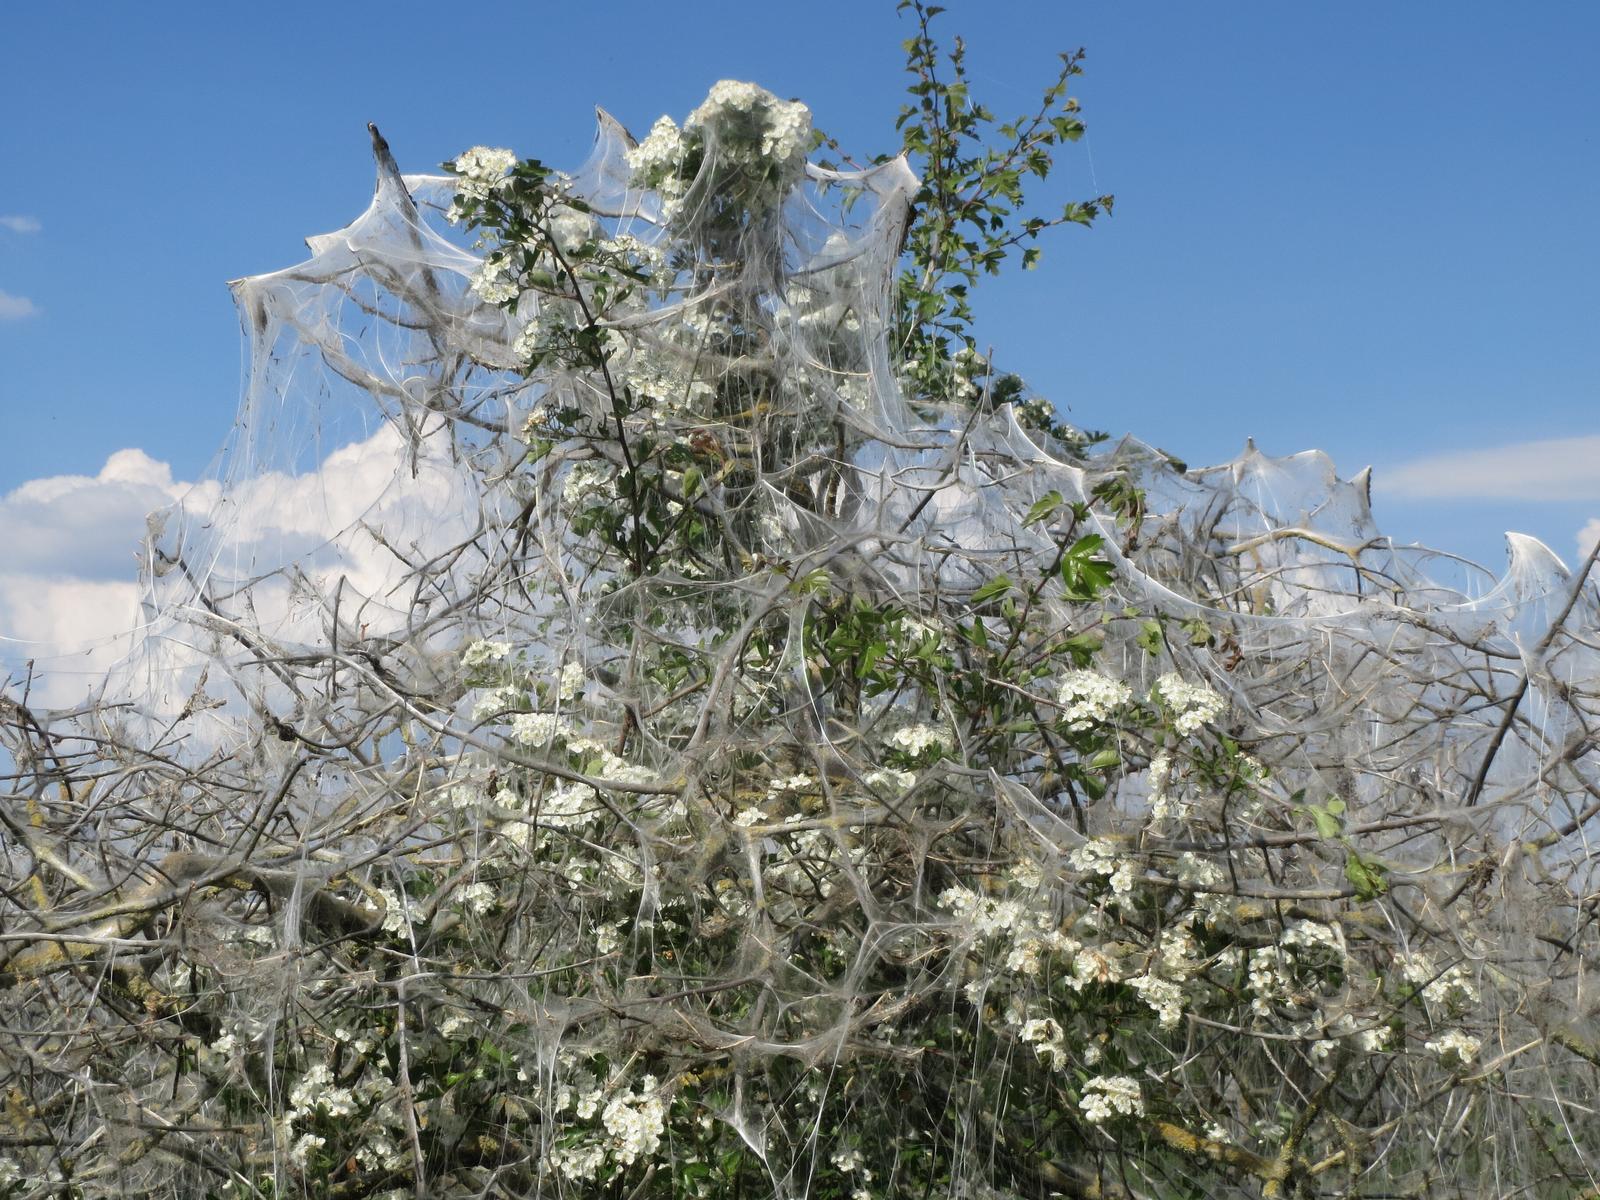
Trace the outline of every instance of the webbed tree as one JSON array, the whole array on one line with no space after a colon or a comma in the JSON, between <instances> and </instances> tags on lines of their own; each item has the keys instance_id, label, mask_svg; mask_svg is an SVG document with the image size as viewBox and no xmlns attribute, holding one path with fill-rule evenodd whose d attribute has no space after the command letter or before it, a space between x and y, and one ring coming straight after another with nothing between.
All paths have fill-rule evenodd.
<instances>
[{"instance_id":1,"label":"webbed tree","mask_svg":"<svg viewBox=\"0 0 1600 1200\"><path fill-rule=\"evenodd\" d=\"M151 631L97 706L55 714L7 699L0 896L0 1196L1046 1196L1583 1194L1594 1162L1593 888L1583 847L1596 814L1594 589L1529 544L1497 588L1439 583L1440 562L1376 534L1362 481L1341 483L1317 454L1189 472L1131 440L1102 455L976 356L965 288L1036 232L1020 189L1077 128L1069 56L1038 113L996 131L918 13L905 157L854 170L815 166L809 110L746 83L721 82L682 124L663 118L641 142L604 116L593 156L570 177L492 147L465 151L441 175L401 176L381 138L373 205L296 267L235 285L254 363L228 471L212 490L153 520L146 561Z\"/></svg>"}]
</instances>

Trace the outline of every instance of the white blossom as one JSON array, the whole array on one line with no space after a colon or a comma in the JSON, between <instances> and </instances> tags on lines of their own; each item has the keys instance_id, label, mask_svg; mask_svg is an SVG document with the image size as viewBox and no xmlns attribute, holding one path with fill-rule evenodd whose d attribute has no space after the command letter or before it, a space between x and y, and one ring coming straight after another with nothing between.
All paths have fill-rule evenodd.
<instances>
[{"instance_id":1,"label":"white blossom","mask_svg":"<svg viewBox=\"0 0 1600 1200\"><path fill-rule=\"evenodd\" d=\"M465 885L456 892L456 900L465 906L472 912L480 915L495 907L498 902L498 894L490 884L480 881Z\"/></svg>"},{"instance_id":2,"label":"white blossom","mask_svg":"<svg viewBox=\"0 0 1600 1200\"><path fill-rule=\"evenodd\" d=\"M627 163L637 176L651 177L676 172L681 164L684 148L682 132L670 116L663 115L657 119L646 138L626 153Z\"/></svg>"},{"instance_id":3,"label":"white blossom","mask_svg":"<svg viewBox=\"0 0 1600 1200\"><path fill-rule=\"evenodd\" d=\"M518 161L516 154L509 149L475 146L458 156L452 163L458 176L455 185L458 196L485 199L501 185ZM452 209L451 219L460 219Z\"/></svg>"},{"instance_id":4,"label":"white blossom","mask_svg":"<svg viewBox=\"0 0 1600 1200\"><path fill-rule=\"evenodd\" d=\"M1151 692L1173 715L1175 730L1184 737L1196 732L1204 725L1217 719L1226 710L1226 703L1220 695L1205 685L1189 683L1175 673L1161 675Z\"/></svg>"},{"instance_id":5,"label":"white blossom","mask_svg":"<svg viewBox=\"0 0 1600 1200\"><path fill-rule=\"evenodd\" d=\"M480 697L475 701L470 714L473 722L483 722L520 707L525 702L525 693L519 688L513 686L485 689Z\"/></svg>"},{"instance_id":6,"label":"white blossom","mask_svg":"<svg viewBox=\"0 0 1600 1200\"><path fill-rule=\"evenodd\" d=\"M502 253L493 253L486 257L469 281L469 289L487 303L498 304L516 299L522 289L516 278L509 270L510 262Z\"/></svg>"},{"instance_id":7,"label":"white blossom","mask_svg":"<svg viewBox=\"0 0 1600 1200\"><path fill-rule=\"evenodd\" d=\"M554 714L539 712L515 714L511 722L511 738L528 746L546 746L564 733L564 723Z\"/></svg>"},{"instance_id":8,"label":"white blossom","mask_svg":"<svg viewBox=\"0 0 1600 1200\"><path fill-rule=\"evenodd\" d=\"M1458 1030L1450 1030L1438 1038L1425 1043L1427 1049L1435 1054L1445 1063L1463 1066L1471 1064L1476 1058L1481 1048L1481 1040Z\"/></svg>"},{"instance_id":9,"label":"white blossom","mask_svg":"<svg viewBox=\"0 0 1600 1200\"><path fill-rule=\"evenodd\" d=\"M665 1108L657 1089L657 1080L652 1076L645 1076L637 1093L623 1092L612 1098L601 1113L601 1123L612 1137L612 1153L618 1162L627 1165L654 1153L659 1146L665 1122Z\"/></svg>"},{"instance_id":10,"label":"white blossom","mask_svg":"<svg viewBox=\"0 0 1600 1200\"><path fill-rule=\"evenodd\" d=\"M600 1143L586 1142L573 1146L558 1146L551 1151L551 1160L560 1174L570 1180L581 1182L593 1179L605 1160L605 1149Z\"/></svg>"},{"instance_id":11,"label":"white blossom","mask_svg":"<svg viewBox=\"0 0 1600 1200\"><path fill-rule=\"evenodd\" d=\"M1065 1065L1067 1058L1063 1029L1054 1018L1033 1018L1024 1022L1019 1032L1019 1037L1023 1042L1034 1046L1036 1054L1051 1066L1059 1068Z\"/></svg>"},{"instance_id":12,"label":"white blossom","mask_svg":"<svg viewBox=\"0 0 1600 1200\"><path fill-rule=\"evenodd\" d=\"M324 1064L313 1064L289 1093L290 1119L296 1120L321 1110L331 1117L344 1117L355 1112L355 1098L349 1089L333 1086L333 1072Z\"/></svg>"},{"instance_id":13,"label":"white blossom","mask_svg":"<svg viewBox=\"0 0 1600 1200\"><path fill-rule=\"evenodd\" d=\"M916 783L917 778L915 772L885 768L868 772L863 778L865 783L870 787L900 794L910 790Z\"/></svg>"},{"instance_id":14,"label":"white blossom","mask_svg":"<svg viewBox=\"0 0 1600 1200\"><path fill-rule=\"evenodd\" d=\"M310 1132L302 1135L294 1144L289 1152L289 1159L292 1165L302 1169L306 1166L308 1155L314 1150L326 1144L326 1139Z\"/></svg>"},{"instance_id":15,"label":"white blossom","mask_svg":"<svg viewBox=\"0 0 1600 1200\"><path fill-rule=\"evenodd\" d=\"M788 794L806 792L816 789L816 781L812 776L803 773L776 778L769 782L766 795L769 800L781 798Z\"/></svg>"},{"instance_id":16,"label":"white blossom","mask_svg":"<svg viewBox=\"0 0 1600 1200\"><path fill-rule=\"evenodd\" d=\"M1131 689L1121 682L1091 670L1080 669L1067 672L1063 677L1058 690L1058 701L1063 710L1062 717L1070 729L1086 729L1097 723L1103 723L1112 719L1118 710L1131 699Z\"/></svg>"},{"instance_id":17,"label":"white blossom","mask_svg":"<svg viewBox=\"0 0 1600 1200\"><path fill-rule=\"evenodd\" d=\"M851 1173L861 1168L863 1164L863 1157L858 1149L851 1148L835 1151L831 1157L832 1164L842 1172Z\"/></svg>"},{"instance_id":18,"label":"white blossom","mask_svg":"<svg viewBox=\"0 0 1600 1200\"><path fill-rule=\"evenodd\" d=\"M953 745L954 740L949 730L926 724L909 724L892 731L884 738L887 744L913 757L918 757L931 748L947 749Z\"/></svg>"},{"instance_id":19,"label":"white blossom","mask_svg":"<svg viewBox=\"0 0 1600 1200\"><path fill-rule=\"evenodd\" d=\"M1438 1005L1473 1002L1479 999L1478 988L1459 963L1441 972L1424 953L1412 953L1401 958L1400 963L1403 977L1410 983L1421 985L1421 994L1428 1003Z\"/></svg>"},{"instance_id":20,"label":"white blossom","mask_svg":"<svg viewBox=\"0 0 1600 1200\"><path fill-rule=\"evenodd\" d=\"M582 663L575 661L569 661L562 666L558 688L558 696L563 702L575 700L583 690L585 682L585 673Z\"/></svg>"},{"instance_id":21,"label":"white blossom","mask_svg":"<svg viewBox=\"0 0 1600 1200\"><path fill-rule=\"evenodd\" d=\"M1086 1082L1079 1104L1089 1122L1099 1124L1109 1119L1115 1114L1130 1116L1142 1115L1145 1111L1139 1082L1127 1076L1094 1077Z\"/></svg>"},{"instance_id":22,"label":"white blossom","mask_svg":"<svg viewBox=\"0 0 1600 1200\"><path fill-rule=\"evenodd\" d=\"M1169 980L1147 974L1129 980L1129 985L1156 1014L1160 1028L1171 1029L1177 1026L1182 1017L1184 994L1180 985Z\"/></svg>"}]
</instances>

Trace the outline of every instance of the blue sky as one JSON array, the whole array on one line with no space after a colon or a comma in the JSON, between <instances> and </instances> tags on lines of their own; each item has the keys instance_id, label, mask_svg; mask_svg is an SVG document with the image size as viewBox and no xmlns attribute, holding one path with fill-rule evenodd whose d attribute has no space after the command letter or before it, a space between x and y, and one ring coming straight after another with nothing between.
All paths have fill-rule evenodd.
<instances>
[{"instance_id":1,"label":"blue sky","mask_svg":"<svg viewBox=\"0 0 1600 1200\"><path fill-rule=\"evenodd\" d=\"M1500 563L1502 530L1534 532L1570 561L1579 528L1600 515L1600 315L1600 161L1592 125L1600 94L1590 59L1600 40L1600 7L1588 3L1088 4L951 1L938 26L970 42L976 95L996 109L1022 111L1049 76L1057 49L1088 48L1087 73L1077 87L1090 133L1051 177L1063 197L1116 192L1114 219L1052 239L1037 272L992 281L978 297L984 335L1000 357L1087 426L1137 434L1198 465L1230 458L1250 435L1271 454L1322 447L1346 473L1376 467L1379 521L1389 533ZM0 319L0 495L39 477L97 473L110 455L137 447L182 481L202 475L230 425L238 397L241 340L223 281L295 262L304 236L346 224L371 194L365 121L379 123L406 169L428 169L472 143L505 144L559 166L583 159L597 102L641 134L659 113L685 114L717 78L746 78L810 103L818 124L862 156L893 147L909 24L888 0L814 0L803 5L623 3L586 10L571 4L13 5L2 19L8 51L0 89Z\"/></svg>"}]
</instances>

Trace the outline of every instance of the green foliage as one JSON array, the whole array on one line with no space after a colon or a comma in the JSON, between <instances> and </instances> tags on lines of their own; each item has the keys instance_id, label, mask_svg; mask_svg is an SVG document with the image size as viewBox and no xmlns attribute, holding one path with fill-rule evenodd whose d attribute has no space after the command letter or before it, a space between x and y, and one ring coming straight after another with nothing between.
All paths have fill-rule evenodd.
<instances>
[{"instance_id":1,"label":"green foliage","mask_svg":"<svg viewBox=\"0 0 1600 1200\"><path fill-rule=\"evenodd\" d=\"M973 96L964 40L956 36L947 51L940 48L930 24L945 9L915 0L900 0L899 9L912 15L918 32L904 42L911 100L897 118L904 151L923 175L905 242L906 267L899 278L897 331L906 380L932 399L982 400L990 406L1014 402L1023 421L1081 447L1087 437L1056 420L1049 402L1025 399L1025 385L1014 375L998 374L986 389L980 383L992 374L973 337L972 294L983 275L997 275L1016 254L1023 270L1038 265L1041 233L1063 225L1088 225L1112 208L1113 196L1070 201L1048 216L1029 209L1029 190L1048 179L1056 151L1084 134L1078 102L1068 94L1071 80L1082 72L1083 50L1062 54L1059 74L1043 91L1037 107L1006 122Z\"/></svg>"}]
</instances>

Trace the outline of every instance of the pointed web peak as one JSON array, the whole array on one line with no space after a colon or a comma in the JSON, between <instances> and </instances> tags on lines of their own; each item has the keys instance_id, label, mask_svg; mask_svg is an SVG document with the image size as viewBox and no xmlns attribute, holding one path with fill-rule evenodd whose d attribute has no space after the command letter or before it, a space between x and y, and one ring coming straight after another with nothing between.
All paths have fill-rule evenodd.
<instances>
[{"instance_id":1,"label":"pointed web peak","mask_svg":"<svg viewBox=\"0 0 1600 1200\"><path fill-rule=\"evenodd\" d=\"M405 197L409 202L410 196L388 144L376 125L369 122L367 128L371 138L377 173L375 183L374 194L380 196L386 193Z\"/></svg>"}]
</instances>

